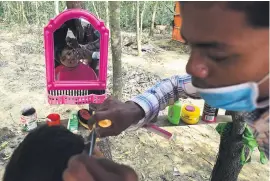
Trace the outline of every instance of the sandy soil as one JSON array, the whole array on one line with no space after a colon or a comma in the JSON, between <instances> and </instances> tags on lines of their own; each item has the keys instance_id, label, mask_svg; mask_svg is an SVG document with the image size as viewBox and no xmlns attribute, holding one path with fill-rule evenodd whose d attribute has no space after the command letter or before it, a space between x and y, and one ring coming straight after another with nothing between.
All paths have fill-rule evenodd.
<instances>
[{"instance_id":1,"label":"sandy soil","mask_svg":"<svg viewBox=\"0 0 270 181\"><path fill-rule=\"evenodd\" d=\"M0 162L0 172L3 172L6 161L12 150L23 138L19 125L20 111L24 105L32 105L37 109L39 118L43 118L48 114L52 112L60 113L63 118L67 118L69 111L78 109L85 106L72 106L68 105L54 106L49 105L46 100L45 77L45 69L43 51L43 38L41 29L33 28L18 29L18 26L11 29L6 27L0 30L0 103L1 101L0 116L1 120L0 125L1 138L0 143L4 141L9 141L9 145L3 149L1 147ZM125 132L118 136L109 138L112 146L113 160L127 164L135 168L141 179L145 181L153 181L208 180L213 166L214 165L219 143L219 136L216 132L213 126L203 125L205 126L170 127L164 128L174 133L174 139L168 141L143 129L133 132ZM138 57L128 54L123 54L123 65L129 65L138 66L152 74L156 74L162 78L177 74L185 73L185 65L188 56L178 53L182 51L170 46L168 38L152 42L154 46L161 46L163 50L154 54L145 53L142 57ZM269 172L269 164L265 165L261 165L258 161L259 159L258 152L255 152L251 163L246 165L241 172L239 180L243 181L260 179L259 180L264 181L268 180ZM202 101L187 100L200 106L204 105ZM128 85L136 87L137 85Z\"/></svg>"}]
</instances>

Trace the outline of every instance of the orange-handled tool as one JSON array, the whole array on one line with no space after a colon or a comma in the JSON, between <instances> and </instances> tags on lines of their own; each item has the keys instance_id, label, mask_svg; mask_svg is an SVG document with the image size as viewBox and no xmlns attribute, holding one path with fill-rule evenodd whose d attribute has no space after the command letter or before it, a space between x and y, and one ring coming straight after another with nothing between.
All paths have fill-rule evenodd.
<instances>
[{"instance_id":1,"label":"orange-handled tool","mask_svg":"<svg viewBox=\"0 0 270 181\"><path fill-rule=\"evenodd\" d=\"M94 126L90 134L91 134L90 137L90 141L91 143L90 142L89 156L92 156L96 142L97 134L96 136L95 128L95 124ZM111 126L112 125L112 121L107 119L103 120L102 120L98 122L98 125L103 128L107 128Z\"/></svg>"},{"instance_id":2,"label":"orange-handled tool","mask_svg":"<svg viewBox=\"0 0 270 181\"><path fill-rule=\"evenodd\" d=\"M102 120L98 122L98 125L103 128L107 128L111 126L112 125L112 121L108 119L104 119L106 120Z\"/></svg>"}]
</instances>

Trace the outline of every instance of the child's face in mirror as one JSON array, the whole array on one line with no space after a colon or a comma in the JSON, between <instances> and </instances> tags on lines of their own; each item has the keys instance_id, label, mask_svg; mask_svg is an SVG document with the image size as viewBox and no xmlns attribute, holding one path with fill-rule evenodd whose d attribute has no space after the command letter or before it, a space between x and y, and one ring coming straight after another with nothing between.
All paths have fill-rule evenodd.
<instances>
[{"instance_id":1,"label":"child's face in mirror","mask_svg":"<svg viewBox=\"0 0 270 181\"><path fill-rule=\"evenodd\" d=\"M60 60L63 65L70 68L76 67L78 65L79 61L75 55L75 52L72 50L65 50L67 49L63 50L62 55L61 53L61 58Z\"/></svg>"}]
</instances>

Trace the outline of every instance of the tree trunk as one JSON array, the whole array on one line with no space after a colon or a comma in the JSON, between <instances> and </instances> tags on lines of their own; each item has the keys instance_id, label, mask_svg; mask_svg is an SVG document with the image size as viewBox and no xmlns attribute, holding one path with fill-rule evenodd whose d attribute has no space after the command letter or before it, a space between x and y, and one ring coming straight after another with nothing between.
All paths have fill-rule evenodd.
<instances>
[{"instance_id":1,"label":"tree trunk","mask_svg":"<svg viewBox=\"0 0 270 181\"><path fill-rule=\"evenodd\" d=\"M19 22L22 22L21 17L23 16L20 15L21 9L19 5L19 2L16 2L17 14L17 18ZM11 8L12 10L12 7Z\"/></svg>"},{"instance_id":2,"label":"tree trunk","mask_svg":"<svg viewBox=\"0 0 270 181\"><path fill-rule=\"evenodd\" d=\"M149 36L153 36L154 32L154 25L156 13L158 2L157 0L154 5L154 7L152 17L151 26Z\"/></svg>"},{"instance_id":3,"label":"tree trunk","mask_svg":"<svg viewBox=\"0 0 270 181\"><path fill-rule=\"evenodd\" d=\"M24 7L24 3L25 2L21 1L21 6L22 14L22 18L25 20L26 24L30 24L29 23L25 14Z\"/></svg>"},{"instance_id":4,"label":"tree trunk","mask_svg":"<svg viewBox=\"0 0 270 181\"><path fill-rule=\"evenodd\" d=\"M129 8L126 8L124 12L126 12L123 14L125 14L124 18L125 16L125 22L124 27L128 27L129 25L128 26L129 22L130 9ZM125 4L124 2L121 3L124 3L122 7L125 7ZM126 7L128 7L128 5L126 5ZM129 3L129 2L128 1L128 3Z\"/></svg>"},{"instance_id":5,"label":"tree trunk","mask_svg":"<svg viewBox=\"0 0 270 181\"><path fill-rule=\"evenodd\" d=\"M121 100L122 98L122 74L121 55L122 51L121 47L121 38L120 19L120 2L118 1L109 1L109 14L111 41L112 56L113 70L113 94L116 98Z\"/></svg>"},{"instance_id":6,"label":"tree trunk","mask_svg":"<svg viewBox=\"0 0 270 181\"><path fill-rule=\"evenodd\" d=\"M85 9L85 2L83 1L66 1L66 5L68 9L75 9L76 8L81 9Z\"/></svg>"},{"instance_id":7,"label":"tree trunk","mask_svg":"<svg viewBox=\"0 0 270 181\"><path fill-rule=\"evenodd\" d=\"M36 24L39 25L39 19L38 6L38 1L35 2L36 18Z\"/></svg>"},{"instance_id":8,"label":"tree trunk","mask_svg":"<svg viewBox=\"0 0 270 181\"><path fill-rule=\"evenodd\" d=\"M5 2L5 6L7 7L7 11L5 12L4 10L5 15L5 19L8 19L8 16L9 18L11 13L10 12L9 2Z\"/></svg>"},{"instance_id":9,"label":"tree trunk","mask_svg":"<svg viewBox=\"0 0 270 181\"><path fill-rule=\"evenodd\" d=\"M139 5L140 7L140 3L141 2L137 1L136 21L136 26L137 24L136 29L137 42L138 56L141 56L141 46L140 31L140 10Z\"/></svg>"},{"instance_id":10,"label":"tree trunk","mask_svg":"<svg viewBox=\"0 0 270 181\"><path fill-rule=\"evenodd\" d=\"M57 0L54 1L55 9L55 15L57 16L59 13L59 1Z\"/></svg>"},{"instance_id":11,"label":"tree trunk","mask_svg":"<svg viewBox=\"0 0 270 181\"><path fill-rule=\"evenodd\" d=\"M143 4L143 8L141 13L140 26L140 41L142 39L143 25L143 18L146 5L146 1L144 1Z\"/></svg>"},{"instance_id":12,"label":"tree trunk","mask_svg":"<svg viewBox=\"0 0 270 181\"><path fill-rule=\"evenodd\" d=\"M131 16L131 20L134 19L135 19L135 4L136 3L132 2L132 7Z\"/></svg>"},{"instance_id":13,"label":"tree trunk","mask_svg":"<svg viewBox=\"0 0 270 181\"><path fill-rule=\"evenodd\" d=\"M237 181L238 177L239 174L243 166L240 162L241 152L241 151L243 147L242 135L244 131L245 127L245 120L243 119L248 119L241 114L243 113L237 112L232 112L226 111L226 115L232 115L233 122L229 124L228 130L224 132L221 136L218 157L217 155L217 160L212 172L211 181ZM248 154L248 150L244 150L246 151L246 155Z\"/></svg>"},{"instance_id":14,"label":"tree trunk","mask_svg":"<svg viewBox=\"0 0 270 181\"><path fill-rule=\"evenodd\" d=\"M110 26L109 25L109 12L108 5L109 7L108 2L109 1L105 1L105 5L106 15L106 25L109 29Z\"/></svg>"}]
</instances>

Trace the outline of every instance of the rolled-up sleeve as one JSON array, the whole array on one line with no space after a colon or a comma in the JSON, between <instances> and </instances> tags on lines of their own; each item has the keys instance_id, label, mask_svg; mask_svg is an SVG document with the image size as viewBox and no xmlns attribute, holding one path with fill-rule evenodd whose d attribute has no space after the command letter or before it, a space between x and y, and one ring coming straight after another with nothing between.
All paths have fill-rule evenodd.
<instances>
[{"instance_id":1,"label":"rolled-up sleeve","mask_svg":"<svg viewBox=\"0 0 270 181\"><path fill-rule=\"evenodd\" d=\"M197 99L201 98L200 97L196 92L195 88L192 86L191 81L191 76L189 75L177 75L170 78L165 79L156 84L156 85L149 89L145 92L131 99L131 101L135 102L136 103L143 109L145 113L145 117L136 125L133 125L137 128L142 126L145 124L150 122L154 117L158 115L159 110L164 110L167 106L171 105L180 98L185 98L189 97Z\"/></svg>"}]
</instances>

